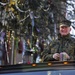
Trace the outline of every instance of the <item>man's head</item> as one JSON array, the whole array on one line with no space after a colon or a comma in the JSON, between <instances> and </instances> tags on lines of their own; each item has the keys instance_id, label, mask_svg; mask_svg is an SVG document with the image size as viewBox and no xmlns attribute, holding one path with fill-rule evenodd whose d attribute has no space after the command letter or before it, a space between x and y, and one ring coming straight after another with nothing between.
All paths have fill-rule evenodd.
<instances>
[{"instance_id":1,"label":"man's head","mask_svg":"<svg viewBox=\"0 0 75 75\"><path fill-rule=\"evenodd\" d=\"M70 26L71 24L71 22L67 20L63 20L65 21L60 22L59 29L59 33L63 36L65 36L69 34L71 30Z\"/></svg>"}]
</instances>

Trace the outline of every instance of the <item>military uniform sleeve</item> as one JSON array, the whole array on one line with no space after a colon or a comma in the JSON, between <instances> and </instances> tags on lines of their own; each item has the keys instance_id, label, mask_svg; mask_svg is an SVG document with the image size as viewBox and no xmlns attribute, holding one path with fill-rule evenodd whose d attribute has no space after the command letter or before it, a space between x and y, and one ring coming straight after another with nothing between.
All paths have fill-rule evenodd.
<instances>
[{"instance_id":1,"label":"military uniform sleeve","mask_svg":"<svg viewBox=\"0 0 75 75\"><path fill-rule=\"evenodd\" d=\"M75 61L75 38L72 38L71 36L72 42L74 45L74 57L73 55Z\"/></svg>"},{"instance_id":2,"label":"military uniform sleeve","mask_svg":"<svg viewBox=\"0 0 75 75\"><path fill-rule=\"evenodd\" d=\"M73 53L74 51L73 60L75 60L75 38L72 38L71 36L71 41L72 41L74 48L73 46L74 50Z\"/></svg>"},{"instance_id":3,"label":"military uniform sleeve","mask_svg":"<svg viewBox=\"0 0 75 75\"><path fill-rule=\"evenodd\" d=\"M49 46L49 49L48 50L44 50L42 53L42 60L45 62L50 61L54 61L56 59L53 58L53 54L51 53L51 49L54 45L55 44L54 41L52 41Z\"/></svg>"},{"instance_id":4,"label":"military uniform sleeve","mask_svg":"<svg viewBox=\"0 0 75 75\"><path fill-rule=\"evenodd\" d=\"M73 46L74 50L73 52L74 52L73 56L73 60L75 60L75 39L73 38L72 37L72 41L74 48Z\"/></svg>"}]
</instances>

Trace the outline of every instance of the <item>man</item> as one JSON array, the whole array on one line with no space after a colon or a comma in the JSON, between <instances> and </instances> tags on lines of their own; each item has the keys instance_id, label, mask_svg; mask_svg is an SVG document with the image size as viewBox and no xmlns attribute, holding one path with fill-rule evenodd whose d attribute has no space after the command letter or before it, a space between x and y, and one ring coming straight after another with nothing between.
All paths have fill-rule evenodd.
<instances>
[{"instance_id":1,"label":"man","mask_svg":"<svg viewBox=\"0 0 75 75\"><path fill-rule=\"evenodd\" d=\"M49 46L49 50L44 50L42 53L42 60L46 62L49 61L61 61L74 60L75 58L75 39L70 36L71 27L70 29L71 22L67 20L65 20L60 23L58 24L60 24L59 27L59 35L57 40L53 40L50 44Z\"/></svg>"}]
</instances>

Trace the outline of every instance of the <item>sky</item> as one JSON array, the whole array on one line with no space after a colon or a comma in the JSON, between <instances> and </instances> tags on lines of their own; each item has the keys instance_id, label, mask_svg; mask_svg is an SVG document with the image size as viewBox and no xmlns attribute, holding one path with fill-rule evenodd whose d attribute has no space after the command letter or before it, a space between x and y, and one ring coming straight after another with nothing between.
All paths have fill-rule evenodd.
<instances>
[{"instance_id":1,"label":"sky","mask_svg":"<svg viewBox=\"0 0 75 75\"><path fill-rule=\"evenodd\" d=\"M71 26L71 29L70 34L75 35L75 30L72 26L74 26L75 28L75 0L67 0L68 5L67 3L66 14L66 18L72 22Z\"/></svg>"}]
</instances>

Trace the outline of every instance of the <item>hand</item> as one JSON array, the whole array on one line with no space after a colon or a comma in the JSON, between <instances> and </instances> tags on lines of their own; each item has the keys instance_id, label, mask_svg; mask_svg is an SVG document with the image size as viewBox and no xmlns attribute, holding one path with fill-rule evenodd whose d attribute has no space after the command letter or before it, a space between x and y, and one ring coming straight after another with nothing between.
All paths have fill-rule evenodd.
<instances>
[{"instance_id":1,"label":"hand","mask_svg":"<svg viewBox=\"0 0 75 75\"><path fill-rule=\"evenodd\" d=\"M66 59L70 59L70 56L65 52L63 52L59 53L64 55Z\"/></svg>"},{"instance_id":2,"label":"hand","mask_svg":"<svg viewBox=\"0 0 75 75\"><path fill-rule=\"evenodd\" d=\"M59 60L60 56L60 54L59 53L55 53L54 55L53 53L53 58L57 60Z\"/></svg>"}]
</instances>

